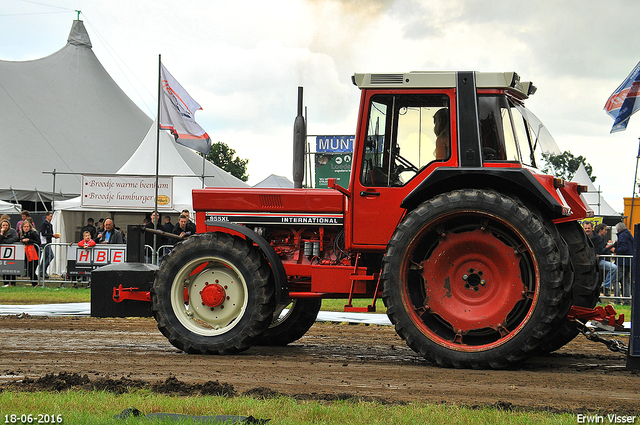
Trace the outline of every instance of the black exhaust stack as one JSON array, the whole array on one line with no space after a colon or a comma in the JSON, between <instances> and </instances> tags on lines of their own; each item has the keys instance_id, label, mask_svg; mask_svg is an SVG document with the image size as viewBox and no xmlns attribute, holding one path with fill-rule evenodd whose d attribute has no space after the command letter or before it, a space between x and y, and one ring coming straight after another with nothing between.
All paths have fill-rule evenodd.
<instances>
[{"instance_id":1,"label":"black exhaust stack","mask_svg":"<svg viewBox=\"0 0 640 425\"><path fill-rule=\"evenodd\" d=\"M294 124L293 157L293 172L294 188L302 188L302 183L304 178L305 168L305 150L307 132L305 120L303 114L303 87L298 87L298 113L295 119Z\"/></svg>"}]
</instances>

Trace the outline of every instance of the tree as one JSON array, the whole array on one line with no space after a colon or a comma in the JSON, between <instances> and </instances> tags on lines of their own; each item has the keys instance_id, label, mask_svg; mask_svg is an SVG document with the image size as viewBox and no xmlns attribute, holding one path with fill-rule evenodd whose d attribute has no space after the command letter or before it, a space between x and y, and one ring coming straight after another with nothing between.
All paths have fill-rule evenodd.
<instances>
[{"instance_id":1,"label":"tree","mask_svg":"<svg viewBox=\"0 0 640 425\"><path fill-rule=\"evenodd\" d=\"M220 168L241 180L246 182L249 176L246 173L247 169L248 159L241 159L237 157L234 158L236 151L223 142L216 142L212 144L211 149L206 159Z\"/></svg>"},{"instance_id":2,"label":"tree","mask_svg":"<svg viewBox=\"0 0 640 425\"><path fill-rule=\"evenodd\" d=\"M542 167L542 172L558 177L569 180L573 177L581 164L584 164L586 171L592 182L594 182L597 177L592 175L592 166L586 162L586 158L582 156L575 157L570 151L566 151L561 154L542 153L542 158L546 164Z\"/></svg>"}]
</instances>

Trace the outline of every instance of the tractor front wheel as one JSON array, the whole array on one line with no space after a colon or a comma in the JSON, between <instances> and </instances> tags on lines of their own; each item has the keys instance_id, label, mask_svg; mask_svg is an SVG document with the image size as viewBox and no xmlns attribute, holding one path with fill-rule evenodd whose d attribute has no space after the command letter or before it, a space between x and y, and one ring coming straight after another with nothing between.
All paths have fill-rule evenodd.
<instances>
[{"instance_id":1,"label":"tractor front wheel","mask_svg":"<svg viewBox=\"0 0 640 425\"><path fill-rule=\"evenodd\" d=\"M398 333L412 349L441 366L471 368L505 368L534 354L558 320L563 292L563 273L560 255L552 236L535 214L516 200L493 191L468 189L445 193L425 202L406 216L393 235L383 261L383 297L388 314Z\"/></svg>"},{"instance_id":2,"label":"tractor front wheel","mask_svg":"<svg viewBox=\"0 0 640 425\"><path fill-rule=\"evenodd\" d=\"M215 354L235 353L246 349L255 344L261 333L269 326L275 306L273 284L270 280L270 270L262 255L242 238L223 233L206 233L192 236L177 245L162 263L151 291L153 305L152 310L160 330L175 347L188 353Z\"/></svg>"}]
</instances>

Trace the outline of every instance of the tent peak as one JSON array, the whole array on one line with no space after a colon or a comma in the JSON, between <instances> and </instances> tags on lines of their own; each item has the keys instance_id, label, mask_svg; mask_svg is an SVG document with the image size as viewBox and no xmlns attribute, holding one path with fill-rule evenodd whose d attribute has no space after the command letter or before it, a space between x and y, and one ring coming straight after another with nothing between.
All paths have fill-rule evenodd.
<instances>
[{"instance_id":1,"label":"tent peak","mask_svg":"<svg viewBox=\"0 0 640 425\"><path fill-rule=\"evenodd\" d=\"M72 26L67 42L69 44L91 48L92 46L89 36L83 23L83 21L79 20L74 20Z\"/></svg>"}]
</instances>

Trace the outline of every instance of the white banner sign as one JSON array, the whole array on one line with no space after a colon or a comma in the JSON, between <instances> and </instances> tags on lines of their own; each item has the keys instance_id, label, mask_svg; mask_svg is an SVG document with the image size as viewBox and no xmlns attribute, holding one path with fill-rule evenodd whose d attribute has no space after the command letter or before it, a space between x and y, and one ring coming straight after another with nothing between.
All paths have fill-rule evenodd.
<instances>
[{"instance_id":1,"label":"white banner sign","mask_svg":"<svg viewBox=\"0 0 640 425\"><path fill-rule=\"evenodd\" d=\"M155 188L155 177L130 177L108 176L82 176L82 206L100 207L108 210L112 208L128 208L152 210L154 206ZM158 209L173 209L173 181L171 177L160 177L158 181Z\"/></svg>"}]
</instances>

